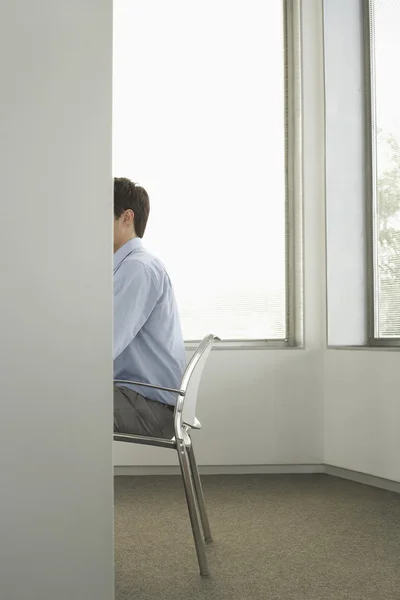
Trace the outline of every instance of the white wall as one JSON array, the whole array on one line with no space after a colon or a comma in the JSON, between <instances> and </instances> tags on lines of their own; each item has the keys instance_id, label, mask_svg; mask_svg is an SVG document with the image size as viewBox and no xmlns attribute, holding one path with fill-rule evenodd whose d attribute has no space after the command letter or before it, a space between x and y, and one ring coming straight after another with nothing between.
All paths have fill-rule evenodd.
<instances>
[{"instance_id":1,"label":"white wall","mask_svg":"<svg viewBox=\"0 0 400 600\"><path fill-rule=\"evenodd\" d=\"M367 248L365 227L366 223L366 165L364 131L365 125L363 27L362 10L363 0L327 0L324 4L325 42L324 46L326 127L326 207L328 318L328 345L362 345L367 343L367 273L366 256Z\"/></svg>"},{"instance_id":2,"label":"white wall","mask_svg":"<svg viewBox=\"0 0 400 600\"><path fill-rule=\"evenodd\" d=\"M196 435L197 458L200 465L231 465L318 464L323 462L323 445L322 354L325 322L324 317L324 255L321 250L324 246L324 218L323 203L324 191L323 168L323 100L321 6L318 1L304 4L303 16L305 104L304 113L305 134L304 139L304 200L305 208L304 231L305 289L305 337L306 349L279 350L217 350L212 352L205 372L198 405L198 414L204 429ZM173 453L152 448L116 443L114 450L114 465L176 465L176 458Z\"/></svg>"},{"instance_id":3,"label":"white wall","mask_svg":"<svg viewBox=\"0 0 400 600\"><path fill-rule=\"evenodd\" d=\"M400 409L399 396L400 382L399 355L397 351L366 350L353 351L339 350L328 350L325 355L325 462L330 465L344 468L400 482Z\"/></svg>"},{"instance_id":4,"label":"white wall","mask_svg":"<svg viewBox=\"0 0 400 600\"><path fill-rule=\"evenodd\" d=\"M362 8L365 3L360 0L324 0L325 39L325 67L327 123L326 136L326 164L327 174L326 191L328 227L327 249L328 259L328 288L329 344L361 344L365 342L366 296L365 251L366 241L364 158L363 95L364 68ZM324 352L324 460L327 464L400 482L400 444L399 427L400 421L399 389L400 381L398 351L375 349L359 350L331 349Z\"/></svg>"},{"instance_id":5,"label":"white wall","mask_svg":"<svg viewBox=\"0 0 400 600\"><path fill-rule=\"evenodd\" d=\"M203 431L194 434L198 462L202 465L258 465L291 464L320 464L323 457L321 384L320 375L322 363L317 352L297 350L278 350L274 351L254 350L212 351L204 376L198 406L198 416L202 423ZM117 466L167 465L177 464L176 453L146 447L115 443L114 462Z\"/></svg>"},{"instance_id":6,"label":"white wall","mask_svg":"<svg viewBox=\"0 0 400 600\"><path fill-rule=\"evenodd\" d=\"M196 435L198 459L202 465L276 465L324 462L331 465L400 482L400 439L398 428L400 421L398 351L326 349L327 337L324 201L324 98L320 63L323 59L322 38L322 0L310 0L303 3L304 85L304 143L305 293L306 350L218 351L212 353L201 392L198 412L205 428ZM328 0L324 6L329 28L325 30L325 53L329 53L330 71L325 73L327 92L330 96L327 106L327 185L328 217L336 223L336 230L343 225L336 208L345 201L356 200L354 219L362 216L364 187L360 171L362 147L359 143L361 111L352 117L342 113L347 110L354 112L354 97L348 101L342 96L353 90L361 101L359 76L357 85L343 87L338 75L346 67L337 63L343 58L352 71L363 66L359 55L350 56L351 45L360 43L360 0ZM361 223L357 249L328 227L328 274L329 294L330 343L360 343L365 321L364 271L359 260L364 251ZM174 465L174 457L166 451L116 444L115 449L115 465ZM351 253L353 263L346 262L342 271L334 261L341 256L347 261ZM354 267L357 259L358 289L354 289ZM347 127L338 135L338 120ZM349 312L355 317L344 321ZM350 16L359 21L349 24ZM245 443L238 442L245 434Z\"/></svg>"},{"instance_id":7,"label":"white wall","mask_svg":"<svg viewBox=\"0 0 400 600\"><path fill-rule=\"evenodd\" d=\"M40 4L27 0L0 3L0 61L1 85L0 138L0 254L1 270L0 325L2 345L0 372L0 596L5 600L110 600L113 596L112 479L111 242L112 189L111 184L111 54L112 0L42 0Z\"/></svg>"}]
</instances>

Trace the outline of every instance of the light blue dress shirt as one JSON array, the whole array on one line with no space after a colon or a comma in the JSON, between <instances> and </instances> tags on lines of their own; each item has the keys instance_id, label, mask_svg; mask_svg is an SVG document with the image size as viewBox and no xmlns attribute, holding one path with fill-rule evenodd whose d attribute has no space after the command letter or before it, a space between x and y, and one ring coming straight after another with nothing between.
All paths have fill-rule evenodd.
<instances>
[{"instance_id":1,"label":"light blue dress shirt","mask_svg":"<svg viewBox=\"0 0 400 600\"><path fill-rule=\"evenodd\" d=\"M163 264L146 250L140 237L129 241L114 254L114 378L119 379L140 381L173 388L179 388L186 363L184 344L178 310L170 280ZM173 394L149 388L130 386L134 390L149 399L173 405L176 399Z\"/></svg>"}]
</instances>

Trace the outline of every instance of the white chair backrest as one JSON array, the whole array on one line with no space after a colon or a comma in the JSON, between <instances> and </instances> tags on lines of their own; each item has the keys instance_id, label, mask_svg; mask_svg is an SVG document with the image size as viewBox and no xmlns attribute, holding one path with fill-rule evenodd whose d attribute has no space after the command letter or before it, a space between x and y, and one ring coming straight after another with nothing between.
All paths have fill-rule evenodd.
<instances>
[{"instance_id":1,"label":"white chair backrest","mask_svg":"<svg viewBox=\"0 0 400 600\"><path fill-rule=\"evenodd\" d=\"M203 339L196 350L187 367L182 378L181 389L185 394L183 401L182 422L192 427L195 426L196 408L197 399L200 382L205 365L212 347L215 341L219 341L219 338L211 334Z\"/></svg>"}]
</instances>

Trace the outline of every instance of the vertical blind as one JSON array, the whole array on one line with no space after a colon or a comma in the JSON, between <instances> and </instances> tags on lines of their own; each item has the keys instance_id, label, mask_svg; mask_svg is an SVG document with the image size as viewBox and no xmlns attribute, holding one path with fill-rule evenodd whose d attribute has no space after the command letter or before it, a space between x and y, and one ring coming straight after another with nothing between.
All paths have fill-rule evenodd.
<instances>
[{"instance_id":1,"label":"vertical blind","mask_svg":"<svg viewBox=\"0 0 400 600\"><path fill-rule=\"evenodd\" d=\"M375 282L375 336L380 337L400 337L400 86L397 79L398 66L400 54L400 0L371 0L371 15L372 55L374 79L373 84L373 114L375 118L376 160L376 201L374 205L374 220Z\"/></svg>"},{"instance_id":2,"label":"vertical blind","mask_svg":"<svg viewBox=\"0 0 400 600\"><path fill-rule=\"evenodd\" d=\"M195 340L212 331L225 340L265 339L284 339L286 335L286 283L285 110L284 22L283 0L114 0L114 59L113 172L116 177L129 177L147 189L151 202L151 213L144 241L147 248L165 263L174 286L182 318L185 340Z\"/></svg>"}]
</instances>

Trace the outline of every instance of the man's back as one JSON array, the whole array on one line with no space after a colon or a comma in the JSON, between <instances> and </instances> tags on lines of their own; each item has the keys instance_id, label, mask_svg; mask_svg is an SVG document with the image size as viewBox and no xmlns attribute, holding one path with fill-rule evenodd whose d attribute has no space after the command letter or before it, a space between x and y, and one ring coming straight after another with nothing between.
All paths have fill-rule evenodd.
<instances>
[{"instance_id":1,"label":"man's back","mask_svg":"<svg viewBox=\"0 0 400 600\"><path fill-rule=\"evenodd\" d=\"M114 379L134 380L169 387L179 388L186 362L183 338L178 310L170 280L162 263L144 249L141 239L135 238L124 244L114 255ZM149 399L168 404L175 404L175 398L172 394L148 388L131 386L134 390Z\"/></svg>"}]
</instances>

